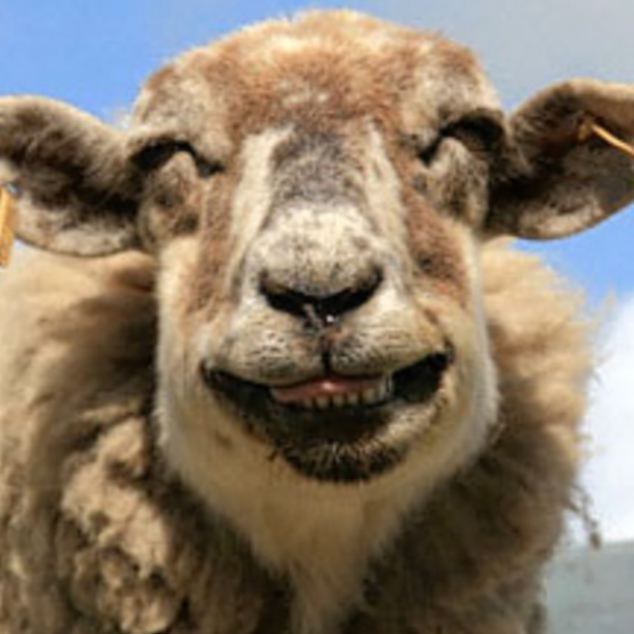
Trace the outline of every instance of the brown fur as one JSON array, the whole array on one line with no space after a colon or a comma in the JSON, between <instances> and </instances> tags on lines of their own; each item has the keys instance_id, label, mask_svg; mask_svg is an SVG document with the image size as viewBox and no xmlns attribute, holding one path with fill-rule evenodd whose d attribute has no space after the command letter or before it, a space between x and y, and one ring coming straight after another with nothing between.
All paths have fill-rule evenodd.
<instances>
[{"instance_id":1,"label":"brown fur","mask_svg":"<svg viewBox=\"0 0 634 634\"><path fill-rule=\"evenodd\" d=\"M0 631L12 634L105 634L112 631L139 634L160 632L206 634L289 631L286 580L273 578L262 570L239 539L216 518L209 516L169 473L156 450L151 411L155 312L148 283L151 261L131 253L87 264L41 255L27 257L2 291L23 298L2 313L2 330L13 343L2 361L1 386L3 394L14 393L2 410L1 573ZM589 365L584 325L574 319L577 303L535 259L497 245L484 252L485 300L496 362L502 370L501 434L477 462L435 495L430 505L416 512L386 556L374 564L365 606L343 630L346 634L444 631L471 634L519 631L532 609L536 575L557 541L577 461L578 434L576 426L584 405L584 381Z\"/></svg>"},{"instance_id":2,"label":"brown fur","mask_svg":"<svg viewBox=\"0 0 634 634\"><path fill-rule=\"evenodd\" d=\"M333 136L360 138L360 132L351 128L351 122L371 121L386 139L388 154L405 180L413 180L419 172L415 146L403 153L403 138L444 124L471 108L474 95L494 103L492 94L485 82L478 79L482 72L474 56L467 50L430 33L420 33L347 12L309 13L296 22L270 22L216 43L212 47L195 49L149 79L138 101L133 120L159 137L168 129L178 129L178 137L188 137L207 157L207 147L214 147L215 158L226 165L230 175L214 185L215 206L214 219L226 215L236 181L230 176L240 169L238 151L244 138L270 128L298 125L297 140L283 143L277 150L276 162L311 137ZM455 206L453 188L471 185L462 172L444 186L441 204L452 207L452 214L469 214L466 205ZM338 161L324 155L319 163L332 171L328 186L354 192L355 184L340 177ZM412 225L425 224L435 233L442 232L432 216L419 204L415 204ZM419 84L414 68L423 68L434 80L427 86L424 101L417 99ZM311 179L298 172L286 188L288 197ZM222 231L211 235L212 253L225 245ZM311 98L293 100L305 90L314 95L323 92L324 102ZM281 36L296 44L298 49L286 51L277 41ZM355 147L344 148L347 162L354 161ZM404 114L394 104L412 104ZM429 139L419 139L418 146Z\"/></svg>"},{"instance_id":3,"label":"brown fur","mask_svg":"<svg viewBox=\"0 0 634 634\"><path fill-rule=\"evenodd\" d=\"M49 250L92 256L140 247L145 250L85 261L31 254L2 281L0 392L0 634L538 634L543 626L538 592L542 567L555 547L572 490L589 355L575 300L537 260L485 239L503 232L542 238L573 234L607 217L634 198L634 163L605 143L578 138L578 124L589 114L625 139L634 138L634 88L580 80L549 88L506 119L473 54L441 38L343 11L310 13L296 20L265 23L184 55L150 78L138 99L129 131L115 131L65 105L30 97L0 98L0 182L13 182L21 191L18 235Z\"/></svg>"}]
</instances>

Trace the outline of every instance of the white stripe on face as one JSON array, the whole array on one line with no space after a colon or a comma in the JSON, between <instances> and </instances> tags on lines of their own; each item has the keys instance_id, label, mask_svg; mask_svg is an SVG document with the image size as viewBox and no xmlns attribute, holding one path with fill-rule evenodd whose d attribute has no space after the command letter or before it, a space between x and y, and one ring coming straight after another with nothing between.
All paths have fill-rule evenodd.
<instances>
[{"instance_id":1,"label":"white stripe on face","mask_svg":"<svg viewBox=\"0 0 634 634\"><path fill-rule=\"evenodd\" d=\"M229 240L233 247L231 256L227 267L227 280L234 280L246 253L266 220L273 198L273 167L272 154L279 143L287 139L291 133L290 127L283 129L269 129L259 134L249 137L244 141L240 159L242 175L232 195L232 205L230 211L230 227Z\"/></svg>"}]
</instances>

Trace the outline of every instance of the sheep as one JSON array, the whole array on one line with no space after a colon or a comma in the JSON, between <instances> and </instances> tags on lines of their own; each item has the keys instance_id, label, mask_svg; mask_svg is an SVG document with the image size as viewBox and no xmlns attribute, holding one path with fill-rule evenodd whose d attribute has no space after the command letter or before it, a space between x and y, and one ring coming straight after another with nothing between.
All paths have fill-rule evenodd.
<instances>
[{"instance_id":1,"label":"sheep","mask_svg":"<svg viewBox=\"0 0 634 634\"><path fill-rule=\"evenodd\" d=\"M535 257L516 251L504 236L550 239L577 233L605 219L634 200L634 160L589 130L606 129L627 144L634 140L634 86L575 79L545 89L508 117L502 113L493 89L472 52L435 34L416 31L349 11L315 11L287 20L266 22L186 53L151 76L139 94L128 129L114 129L68 105L38 97L12 96L0 98L0 180L19 192L17 235L32 246L1 276L0 326L0 631L7 634L429 634L537 634L545 628L539 581L559 538L575 482L586 381L592 366L587 323L579 315L578 297Z\"/></svg>"}]
</instances>

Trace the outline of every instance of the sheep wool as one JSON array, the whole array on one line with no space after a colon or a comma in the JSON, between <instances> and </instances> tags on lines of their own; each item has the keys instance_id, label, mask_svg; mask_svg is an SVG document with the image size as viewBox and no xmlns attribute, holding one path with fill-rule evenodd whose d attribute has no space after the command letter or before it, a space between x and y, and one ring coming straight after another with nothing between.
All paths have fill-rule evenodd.
<instances>
[{"instance_id":1,"label":"sheep wool","mask_svg":"<svg viewBox=\"0 0 634 634\"><path fill-rule=\"evenodd\" d=\"M593 364L588 326L580 315L580 298L536 257L517 251L509 237L558 239L589 229L634 201L634 86L587 79L569 80L544 89L511 114L503 113L493 88L472 52L437 35L401 27L350 11L317 11L248 28L180 56L152 75L141 90L126 130L113 128L69 105L36 96L0 96L0 182L18 198L14 235L27 244L0 279L0 634L541 634L546 630L540 579L562 533L564 513L573 508L585 395Z\"/></svg>"}]
</instances>

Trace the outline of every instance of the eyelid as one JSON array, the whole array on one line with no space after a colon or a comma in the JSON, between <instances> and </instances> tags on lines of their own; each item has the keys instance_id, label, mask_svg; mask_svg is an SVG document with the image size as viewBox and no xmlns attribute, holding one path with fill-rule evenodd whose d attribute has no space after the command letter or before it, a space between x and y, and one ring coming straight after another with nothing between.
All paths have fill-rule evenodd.
<instances>
[{"instance_id":1,"label":"eyelid","mask_svg":"<svg viewBox=\"0 0 634 634\"><path fill-rule=\"evenodd\" d=\"M191 143L185 140L171 139L157 139L148 143L135 154L134 161L143 171L152 171L158 169L164 165L176 154L180 152L186 152L191 156L195 163L199 176L205 178L222 171L222 166L219 162L206 159L198 152Z\"/></svg>"},{"instance_id":2,"label":"eyelid","mask_svg":"<svg viewBox=\"0 0 634 634\"><path fill-rule=\"evenodd\" d=\"M485 150L492 151L496 149L500 144L504 135L504 129L501 123L498 119L493 117L488 113L477 111L447 125L441 133L444 136L452 136L464 140L470 138L480 142Z\"/></svg>"},{"instance_id":3,"label":"eyelid","mask_svg":"<svg viewBox=\"0 0 634 634\"><path fill-rule=\"evenodd\" d=\"M504 140L504 129L501 115L495 111L483 109L473 111L442 126L433 140L418 152L419 158L426 164L431 164L440 146L445 139L450 138L459 139L471 152L488 153L494 153Z\"/></svg>"}]
</instances>

